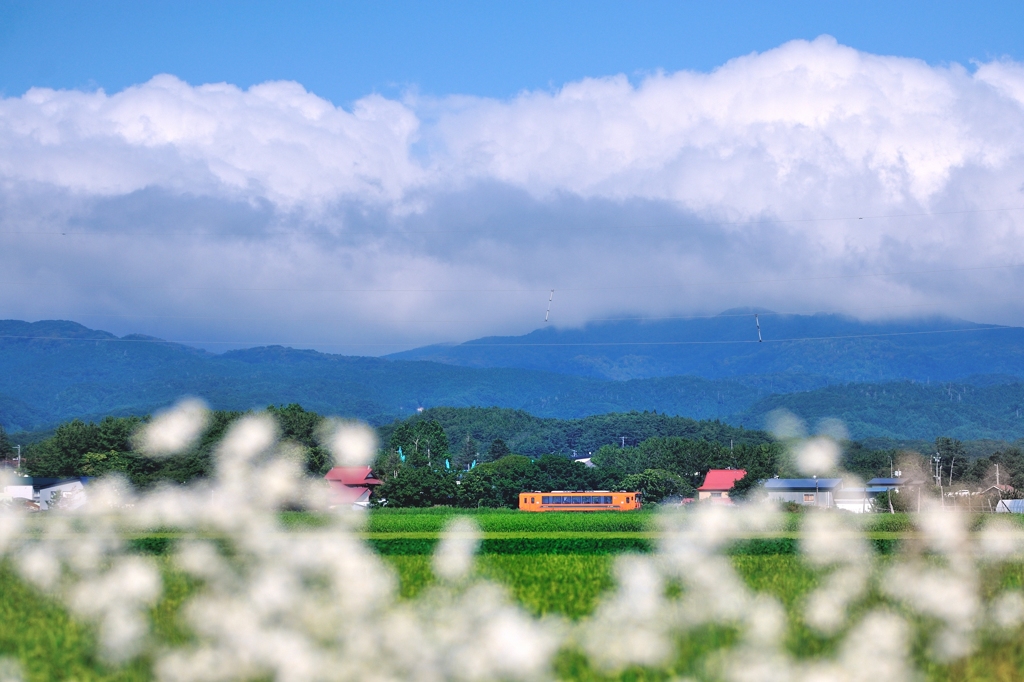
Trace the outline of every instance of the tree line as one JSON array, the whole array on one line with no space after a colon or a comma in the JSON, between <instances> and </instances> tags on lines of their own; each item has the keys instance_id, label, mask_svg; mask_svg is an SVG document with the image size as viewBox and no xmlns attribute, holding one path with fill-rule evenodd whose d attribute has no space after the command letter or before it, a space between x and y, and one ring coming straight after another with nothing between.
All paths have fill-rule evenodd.
<instances>
[{"instance_id":1,"label":"tree line","mask_svg":"<svg viewBox=\"0 0 1024 682\"><path fill-rule=\"evenodd\" d=\"M522 490L637 490L648 503L676 497L692 497L709 469L744 468L749 474L736 485L740 497L765 478L798 475L784 448L761 432L742 431L743 439L717 422L674 421L653 413L631 413L578 420L539 420L512 410L470 408L435 410L447 423L420 415L380 428L381 446L372 467L384 484L375 491L374 502L394 506L514 507ZM207 430L188 451L167 459L150 459L136 449L133 436L149 417L108 417L93 423L75 420L60 425L51 437L24 448L23 467L30 475L48 477L98 476L117 472L141 489L163 481L186 483L212 474L215 447L232 423L246 413L214 410ZM945 486L994 486L998 467L1000 483L1024 492L1024 453L1011 446L987 457L971 458L961 440L938 438L934 444ZM332 465L331 456L317 438L323 416L295 404L266 408L279 424L282 439L298 447L310 477L321 477ZM932 482L933 455L871 449L853 441L845 443L841 468L866 480L902 468L904 476L918 476ZM625 434L627 445L606 442L591 453L592 468L557 452L537 453L518 451L522 431L531 424L577 439ZM6 435L0 429L0 456L7 457L10 448ZM675 427L688 435L646 435L653 430L660 433ZM511 434L512 445L498 436Z\"/></svg>"}]
</instances>

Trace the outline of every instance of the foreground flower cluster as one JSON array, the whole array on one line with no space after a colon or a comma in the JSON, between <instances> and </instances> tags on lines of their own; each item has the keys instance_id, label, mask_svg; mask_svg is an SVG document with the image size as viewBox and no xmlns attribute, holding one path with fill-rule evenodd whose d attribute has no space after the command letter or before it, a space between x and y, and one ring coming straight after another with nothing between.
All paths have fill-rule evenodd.
<instances>
[{"instance_id":1,"label":"foreground flower cluster","mask_svg":"<svg viewBox=\"0 0 1024 682\"><path fill-rule=\"evenodd\" d=\"M72 613L96 625L103 658L115 664L148 654L159 680L176 681L269 678L281 680L475 680L552 678L555 655L566 648L583 652L592 666L612 672L631 665L662 667L676 659L678 639L712 624L733 628L740 634L713 673L729 680L909 680L917 678L911 646L916 632L926 632L926 657L941 663L970 654L980 639L1019 628L1024 620L1024 594L1010 590L983 601L979 570L985 563L1021 560L1024 535L1012 525L990 522L980 533L968 534L964 517L938 510L920 514L920 546L881 565L852 515L810 514L804 523L800 546L805 562L821 571L820 585L803 601L800 619L819 636L840 641L826 657L797 657L784 645L791 617L777 598L749 589L725 552L737 541L780 528L781 519L773 509L754 504L728 509L717 505L661 517L661 540L654 554L620 556L615 565L617 585L588 619L575 623L556 618L534 618L514 603L500 586L471 578L480 535L474 523L462 517L449 525L433 558L438 584L417 600L399 600L395 574L357 535L364 517L357 513L339 512L326 527L284 530L276 511L286 504L325 506L324 492L305 477L295 453L277 440L275 424L265 416L249 416L236 423L219 446L216 475L204 483L135 494L117 479L99 482L91 489L89 505L74 513L53 513L36 533L22 514L0 515L0 551L26 581L62 599ZM193 637L180 647L158 642L150 632L148 611L164 593L158 561L129 551L126 538L158 528L179 536L170 563L197 583L181 613ZM153 457L181 451L202 431L206 413L192 402L156 419L141 436ZM339 462L369 462L376 446L369 428L340 422L324 437ZM7 660L3 679L16 679Z\"/></svg>"}]
</instances>

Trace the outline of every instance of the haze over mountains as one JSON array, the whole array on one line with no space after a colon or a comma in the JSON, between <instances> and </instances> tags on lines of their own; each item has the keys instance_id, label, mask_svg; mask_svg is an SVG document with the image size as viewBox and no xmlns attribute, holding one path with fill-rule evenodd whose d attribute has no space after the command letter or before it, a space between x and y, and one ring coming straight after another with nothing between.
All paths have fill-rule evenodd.
<instances>
[{"instance_id":1,"label":"haze over mountains","mask_svg":"<svg viewBox=\"0 0 1024 682\"><path fill-rule=\"evenodd\" d=\"M759 344L752 311L731 311L713 318L652 321L621 320L595 323L574 331L545 328L520 337L492 337L451 346L429 346L382 358L352 357L279 347L263 347L217 354L140 335L120 337L65 321L0 321L0 424L10 431L43 429L74 417L96 418L109 414L143 414L164 407L186 394L204 397L214 408L242 410L295 402L320 413L345 415L382 423L434 406L493 406L517 408L542 417L574 418L616 411L649 410L701 419L717 419L751 428L763 428L771 411L785 407L813 424L826 417L842 418L854 438L931 439L939 435L1015 440L1024 436L1024 330L942 318L897 322L863 322L835 315L780 315L759 311L764 342Z\"/></svg>"}]
</instances>

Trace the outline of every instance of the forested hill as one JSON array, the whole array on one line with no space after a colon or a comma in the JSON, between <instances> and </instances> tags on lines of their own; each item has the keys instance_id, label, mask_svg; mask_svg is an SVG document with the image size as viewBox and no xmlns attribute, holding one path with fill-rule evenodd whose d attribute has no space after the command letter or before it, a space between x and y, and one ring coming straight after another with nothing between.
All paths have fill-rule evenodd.
<instances>
[{"instance_id":1,"label":"forested hill","mask_svg":"<svg viewBox=\"0 0 1024 682\"><path fill-rule=\"evenodd\" d=\"M1012 441L1024 436L1024 383L1011 376L972 377L954 384L933 381L827 385L826 380L794 371L766 376L721 379L681 376L616 381L513 368L468 368L432 362L339 356L279 347L256 348L217 355L186 346L139 336L118 337L69 322L0 322L0 424L9 431L42 430L73 418L97 419L109 415L142 415L164 407L186 395L203 397L214 409L231 410L261 409L272 404L298 403L318 413L362 418L379 425L415 414L420 407L500 407L517 409L541 418L576 419L613 412L649 411L698 419L716 420L753 429L764 428L769 411L784 407L806 419L812 428L823 417L839 417L846 422L853 438L933 439L941 434L966 439L989 438Z\"/></svg>"},{"instance_id":2,"label":"forested hill","mask_svg":"<svg viewBox=\"0 0 1024 682\"><path fill-rule=\"evenodd\" d=\"M0 424L10 431L42 429L76 417L97 418L109 415L140 415L166 406L186 395L201 396L215 409L234 410L260 409L270 404L298 403L318 413L358 417L380 425L434 406L497 406L521 409L543 417L575 418L604 413L650 410L699 418L718 418L744 410L758 398L760 389L688 377L676 377L640 382L615 382L519 369L473 369L428 362L333 355L280 347L253 348L216 355L178 344L137 336L118 337L70 322L26 322L0 321Z\"/></svg>"},{"instance_id":3,"label":"forested hill","mask_svg":"<svg viewBox=\"0 0 1024 682\"><path fill-rule=\"evenodd\" d=\"M499 408L460 408L440 407L429 409L410 418L408 422L435 420L441 425L449 439L451 450L457 454L463 449L467 438L483 448L496 439L501 439L512 452L533 456L551 453L583 457L605 445L634 446L652 437L677 437L718 443L722 445L758 445L772 441L766 432L735 427L718 421L701 421L651 412L636 412L604 414L569 420L537 417L525 411ZM383 440L388 441L396 423L378 428Z\"/></svg>"},{"instance_id":4,"label":"forested hill","mask_svg":"<svg viewBox=\"0 0 1024 682\"><path fill-rule=\"evenodd\" d=\"M959 319L936 317L903 321L866 322L835 314L782 315L760 310L758 318L764 342L759 344L753 309L728 311L709 318L650 321L629 320L596 322L577 329L543 328L522 336L482 338L455 345L428 346L388 356L396 359L427 360L472 367L512 367L618 380L662 376L689 375L712 379L731 378L742 381L768 375L800 376L811 383L792 387L799 390L824 383L907 381L957 381L976 374L1004 374L1024 378L1024 329L1005 327L996 329Z\"/></svg>"}]
</instances>

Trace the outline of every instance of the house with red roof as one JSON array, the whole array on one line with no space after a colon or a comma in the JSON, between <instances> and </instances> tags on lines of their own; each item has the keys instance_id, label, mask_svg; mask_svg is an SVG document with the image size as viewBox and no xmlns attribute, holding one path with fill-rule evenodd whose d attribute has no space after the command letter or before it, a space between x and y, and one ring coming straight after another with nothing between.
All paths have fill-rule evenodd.
<instances>
[{"instance_id":1,"label":"house with red roof","mask_svg":"<svg viewBox=\"0 0 1024 682\"><path fill-rule=\"evenodd\" d=\"M351 505L355 507L367 507L373 488L383 482L373 476L372 469L368 466L358 467L334 467L324 476L332 490L332 505Z\"/></svg>"},{"instance_id":2,"label":"house with red roof","mask_svg":"<svg viewBox=\"0 0 1024 682\"><path fill-rule=\"evenodd\" d=\"M704 482L698 489L698 500L729 501L730 493L734 486L735 482L741 479L746 475L746 471L741 469L734 469L718 470L712 469L707 472Z\"/></svg>"}]
</instances>

